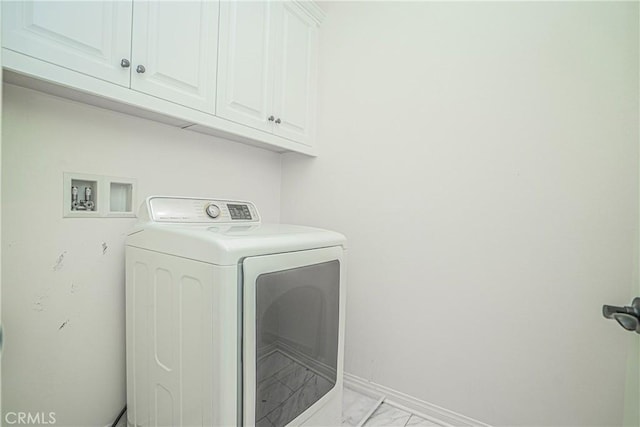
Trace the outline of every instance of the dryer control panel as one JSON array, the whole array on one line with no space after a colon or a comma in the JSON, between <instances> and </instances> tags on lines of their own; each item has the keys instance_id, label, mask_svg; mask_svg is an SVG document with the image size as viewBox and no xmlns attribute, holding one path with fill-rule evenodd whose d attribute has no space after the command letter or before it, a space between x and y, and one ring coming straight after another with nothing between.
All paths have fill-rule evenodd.
<instances>
[{"instance_id":1,"label":"dryer control panel","mask_svg":"<svg viewBox=\"0 0 640 427\"><path fill-rule=\"evenodd\" d=\"M154 196L148 198L143 206L148 212L148 216L152 221L159 222L190 223L260 223L260 217L254 204L250 202L230 200Z\"/></svg>"}]
</instances>

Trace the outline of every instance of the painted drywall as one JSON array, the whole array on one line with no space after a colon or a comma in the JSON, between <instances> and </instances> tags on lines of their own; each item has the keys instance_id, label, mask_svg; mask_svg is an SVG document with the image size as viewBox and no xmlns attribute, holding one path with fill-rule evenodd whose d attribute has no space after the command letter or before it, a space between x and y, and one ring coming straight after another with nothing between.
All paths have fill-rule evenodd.
<instances>
[{"instance_id":1,"label":"painted drywall","mask_svg":"<svg viewBox=\"0 0 640 427\"><path fill-rule=\"evenodd\" d=\"M628 304L638 280L638 2L343 2L325 3L328 13L320 38L318 143L320 156L314 160L288 153L283 160L281 221L320 226L344 232L349 239L346 356L345 371L496 426L622 425L627 356L638 344L638 338L601 317L601 304ZM628 380L637 388L637 376Z\"/></svg>"},{"instance_id":2,"label":"painted drywall","mask_svg":"<svg viewBox=\"0 0 640 427\"><path fill-rule=\"evenodd\" d=\"M627 386L625 392L625 407L624 426L636 426L640 425L640 381L637 380L640 378L640 345L637 346L629 353L627 363ZM636 280L636 289L633 293L632 297L640 296L640 280ZM640 24L640 6L636 12ZM638 81L640 81L640 67L638 67ZM638 96L640 100L640 85L638 85ZM640 122L640 112L637 120Z\"/></svg>"},{"instance_id":3,"label":"painted drywall","mask_svg":"<svg viewBox=\"0 0 640 427\"><path fill-rule=\"evenodd\" d=\"M5 85L3 94L2 187L2 320L5 332L5 350L2 356L2 392L4 412L54 413L58 426L103 426L111 423L125 403L124 238L136 219L62 219L63 171L137 178L139 201L151 194L186 195L254 200L266 222L279 221L281 164L279 154L76 103L15 86Z\"/></svg>"}]
</instances>

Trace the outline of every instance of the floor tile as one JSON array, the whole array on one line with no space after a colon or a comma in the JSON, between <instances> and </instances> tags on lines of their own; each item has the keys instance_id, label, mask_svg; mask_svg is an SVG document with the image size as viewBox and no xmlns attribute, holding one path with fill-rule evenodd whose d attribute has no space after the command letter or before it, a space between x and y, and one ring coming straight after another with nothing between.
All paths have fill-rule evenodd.
<instances>
[{"instance_id":1,"label":"floor tile","mask_svg":"<svg viewBox=\"0 0 640 427\"><path fill-rule=\"evenodd\" d=\"M363 420L364 416L370 413L377 404L377 400L365 395L358 393L346 387L343 390L343 403L342 426L356 426Z\"/></svg>"},{"instance_id":2,"label":"floor tile","mask_svg":"<svg viewBox=\"0 0 640 427\"><path fill-rule=\"evenodd\" d=\"M255 422L255 427L274 427L274 426L268 418L266 416Z\"/></svg>"},{"instance_id":3,"label":"floor tile","mask_svg":"<svg viewBox=\"0 0 640 427\"><path fill-rule=\"evenodd\" d=\"M314 375L300 387L280 406L268 414L269 419L275 426L283 426L287 424L296 417L304 410L312 405L328 392L334 385L319 375Z\"/></svg>"},{"instance_id":4,"label":"floor tile","mask_svg":"<svg viewBox=\"0 0 640 427\"><path fill-rule=\"evenodd\" d=\"M280 406L256 422L256 426L263 427L273 426L279 423L284 422L299 410L300 404L303 407L311 401L317 400L318 396L324 394L331 384L321 377L313 378L308 378L306 369L302 370L289 369L289 372L304 372L303 378L307 380L295 393ZM374 426L380 426L393 427L398 426L417 427L438 427L438 424L394 407L383 403L365 423L365 427ZM343 404L342 427L356 427L362 420L377 404L377 400L345 387L343 391ZM287 358L275 354L271 361L277 370L288 365ZM126 427L126 412L117 425L117 427ZM273 384L278 381L273 377L272 381L264 381L268 384Z\"/></svg>"},{"instance_id":5,"label":"floor tile","mask_svg":"<svg viewBox=\"0 0 640 427\"><path fill-rule=\"evenodd\" d=\"M435 426L439 426L439 424L437 424L428 420L422 418L412 414L409 420L406 425L407 426L428 426L430 427Z\"/></svg>"},{"instance_id":6,"label":"floor tile","mask_svg":"<svg viewBox=\"0 0 640 427\"><path fill-rule=\"evenodd\" d=\"M278 380L290 388L294 391L298 390L298 389L315 376L317 376L317 374L303 365L294 362L277 373L275 376Z\"/></svg>"},{"instance_id":7,"label":"floor tile","mask_svg":"<svg viewBox=\"0 0 640 427\"><path fill-rule=\"evenodd\" d=\"M412 415L410 413L396 408L390 405L383 403L371 416L364 425L367 426L380 426L393 427L397 426L404 427Z\"/></svg>"},{"instance_id":8,"label":"floor tile","mask_svg":"<svg viewBox=\"0 0 640 427\"><path fill-rule=\"evenodd\" d=\"M292 359L288 358L279 351L274 351L266 356L260 357L257 362L257 370L256 374L258 383L276 374L288 366L294 363Z\"/></svg>"},{"instance_id":9,"label":"floor tile","mask_svg":"<svg viewBox=\"0 0 640 427\"><path fill-rule=\"evenodd\" d=\"M291 389L273 377L271 377L259 383L257 389L255 415L257 419L261 419L266 416L272 411L286 401L294 393Z\"/></svg>"}]
</instances>

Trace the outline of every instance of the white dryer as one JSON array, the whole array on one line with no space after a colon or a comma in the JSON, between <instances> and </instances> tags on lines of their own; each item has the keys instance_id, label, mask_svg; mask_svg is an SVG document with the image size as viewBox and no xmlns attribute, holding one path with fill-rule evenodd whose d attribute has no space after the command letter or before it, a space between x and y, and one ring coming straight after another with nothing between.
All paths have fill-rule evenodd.
<instances>
[{"instance_id":1,"label":"white dryer","mask_svg":"<svg viewBox=\"0 0 640 427\"><path fill-rule=\"evenodd\" d=\"M149 197L141 207L138 224L126 240L126 281L127 421L129 426L231 426L340 425L342 392L345 295L345 236L335 232L300 226L261 223L257 208L251 202L195 198Z\"/></svg>"}]
</instances>

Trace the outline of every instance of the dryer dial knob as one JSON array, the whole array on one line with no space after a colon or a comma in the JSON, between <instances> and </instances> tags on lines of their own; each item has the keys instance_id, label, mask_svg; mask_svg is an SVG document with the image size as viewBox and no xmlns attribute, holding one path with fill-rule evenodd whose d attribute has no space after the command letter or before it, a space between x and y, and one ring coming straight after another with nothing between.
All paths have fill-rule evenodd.
<instances>
[{"instance_id":1,"label":"dryer dial knob","mask_svg":"<svg viewBox=\"0 0 640 427\"><path fill-rule=\"evenodd\" d=\"M219 216L221 212L220 209L217 205L211 203L206 206L206 214L210 217L215 219Z\"/></svg>"}]
</instances>

